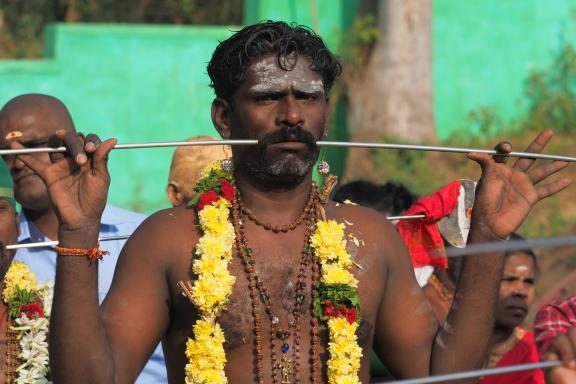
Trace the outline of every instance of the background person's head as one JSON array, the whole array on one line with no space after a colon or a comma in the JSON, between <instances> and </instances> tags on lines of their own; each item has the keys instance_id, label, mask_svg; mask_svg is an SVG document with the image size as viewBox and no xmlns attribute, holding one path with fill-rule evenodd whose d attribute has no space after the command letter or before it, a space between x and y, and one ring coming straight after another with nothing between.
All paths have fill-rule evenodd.
<instances>
[{"instance_id":1,"label":"background person's head","mask_svg":"<svg viewBox=\"0 0 576 384\"><path fill-rule=\"evenodd\" d=\"M217 97L212 105L212 118L215 126L223 138L240 139L258 139L260 144L254 147L234 146L233 150L237 176L244 175L258 182L284 186L297 184L310 173L319 153L315 142L327 133L329 119L328 92L342 69L334 55L327 49L321 38L308 28L300 26L292 26L284 22L267 21L246 27L218 45L208 66L208 74Z\"/></svg>"},{"instance_id":2,"label":"background person's head","mask_svg":"<svg viewBox=\"0 0 576 384\"><path fill-rule=\"evenodd\" d=\"M496 309L496 326L501 328L512 329L521 324L527 316L529 308L534 299L535 293L535 286L539 273L539 268L537 258L535 254L532 250L507 251L506 255L504 268L499 291L499 298ZM522 237L516 234L512 234L510 240L523 240Z\"/></svg>"},{"instance_id":3,"label":"background person's head","mask_svg":"<svg viewBox=\"0 0 576 384\"><path fill-rule=\"evenodd\" d=\"M229 146L215 145L209 145L205 146L187 146L177 147L173 156L170 169L169 180L166 189L167 198L174 207L184 205L194 198L195 193L193 189L197 182L201 171L205 166L216 161L224 159L231 156L231 152ZM211 136L193 136L186 141L211 140L217 140Z\"/></svg>"},{"instance_id":4,"label":"background person's head","mask_svg":"<svg viewBox=\"0 0 576 384\"><path fill-rule=\"evenodd\" d=\"M46 147L50 136L60 129L75 132L73 121L65 105L59 100L51 96L39 94L25 94L16 97L7 102L0 111L0 147L8 149L10 140L17 140L27 148ZM25 210L40 211L50 209L50 203L47 191L44 183L37 175L14 156L3 156L14 182L14 192L15 198ZM46 152L33 155L47 161L49 156Z\"/></svg>"},{"instance_id":5,"label":"background person's head","mask_svg":"<svg viewBox=\"0 0 576 384\"><path fill-rule=\"evenodd\" d=\"M275 55L278 65L286 71L290 71L295 64L297 56L304 56L310 61L311 69L320 74L326 96L341 72L341 66L336 58L325 45L321 38L310 29L304 26L293 26L281 21L265 21L245 27L219 44L215 50L207 68L216 97L224 100L230 103L234 94L246 78L248 67L257 60L269 55Z\"/></svg>"},{"instance_id":6,"label":"background person's head","mask_svg":"<svg viewBox=\"0 0 576 384\"><path fill-rule=\"evenodd\" d=\"M339 187L332 196L332 200L343 204L345 200L349 200L359 205L371 208L376 210L387 216L399 216L415 202L416 198L403 184L394 182L388 182L382 185L367 181L360 180L347 183Z\"/></svg>"}]
</instances>

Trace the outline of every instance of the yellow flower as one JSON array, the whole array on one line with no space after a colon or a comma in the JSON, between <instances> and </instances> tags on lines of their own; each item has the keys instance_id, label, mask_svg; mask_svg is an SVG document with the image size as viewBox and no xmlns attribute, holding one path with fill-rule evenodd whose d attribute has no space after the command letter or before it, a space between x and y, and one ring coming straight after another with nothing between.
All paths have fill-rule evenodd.
<instances>
[{"instance_id":1,"label":"yellow flower","mask_svg":"<svg viewBox=\"0 0 576 384\"><path fill-rule=\"evenodd\" d=\"M322 281L326 284L344 284L356 288L358 284L358 280L346 269L337 264L326 264L322 266Z\"/></svg>"},{"instance_id":2,"label":"yellow flower","mask_svg":"<svg viewBox=\"0 0 576 384\"><path fill-rule=\"evenodd\" d=\"M203 231L208 232L221 233L229 230L232 226L229 220L229 211L230 203L225 199L221 199L214 203L206 206L199 212L199 220Z\"/></svg>"},{"instance_id":3,"label":"yellow flower","mask_svg":"<svg viewBox=\"0 0 576 384\"><path fill-rule=\"evenodd\" d=\"M334 262L339 262L345 267L349 266L350 261L350 257L346 249L346 241L344 238L344 224L338 223L334 220L322 221L317 222L317 227L311 239L311 243L321 263Z\"/></svg>"},{"instance_id":4,"label":"yellow flower","mask_svg":"<svg viewBox=\"0 0 576 384\"><path fill-rule=\"evenodd\" d=\"M206 166L201 170L199 178L200 180L209 177L211 172L214 170L217 171L222 171L221 163L220 161L216 161Z\"/></svg>"},{"instance_id":5,"label":"yellow flower","mask_svg":"<svg viewBox=\"0 0 576 384\"><path fill-rule=\"evenodd\" d=\"M215 236L211 233L206 234L200 238L196 246L196 255L203 257L207 256L212 257L221 257L229 260L232 256L232 247L234 239L233 231L231 234L227 233L222 233L223 236Z\"/></svg>"},{"instance_id":6,"label":"yellow flower","mask_svg":"<svg viewBox=\"0 0 576 384\"><path fill-rule=\"evenodd\" d=\"M192 296L194 303L203 313L218 315L227 303L228 298L231 294L233 285L235 281L235 277L229 274L226 268L224 273L212 274L203 274L199 275L192 288Z\"/></svg>"},{"instance_id":7,"label":"yellow flower","mask_svg":"<svg viewBox=\"0 0 576 384\"><path fill-rule=\"evenodd\" d=\"M327 364L327 371L329 384L354 383L360 383L358 376L358 372L360 368L360 362L362 355L362 351L357 342L356 332L358 325L356 322L350 324L346 319L339 317L333 317L328 320L329 337L330 341L328 347L330 357Z\"/></svg>"},{"instance_id":8,"label":"yellow flower","mask_svg":"<svg viewBox=\"0 0 576 384\"><path fill-rule=\"evenodd\" d=\"M212 318L200 318L193 327L194 339L187 339L185 354L189 361L185 368L186 378L186 383L195 384L206 384L210 383L223 384L227 383L224 368L226 361L226 357L223 345L225 340L223 331L217 322Z\"/></svg>"},{"instance_id":9,"label":"yellow flower","mask_svg":"<svg viewBox=\"0 0 576 384\"><path fill-rule=\"evenodd\" d=\"M3 300L8 303L13 298L16 293L16 286L20 289L31 290L36 289L36 278L34 273L30 271L29 267L25 264L17 261L13 261L10 266L4 278L5 286L3 293Z\"/></svg>"}]
</instances>

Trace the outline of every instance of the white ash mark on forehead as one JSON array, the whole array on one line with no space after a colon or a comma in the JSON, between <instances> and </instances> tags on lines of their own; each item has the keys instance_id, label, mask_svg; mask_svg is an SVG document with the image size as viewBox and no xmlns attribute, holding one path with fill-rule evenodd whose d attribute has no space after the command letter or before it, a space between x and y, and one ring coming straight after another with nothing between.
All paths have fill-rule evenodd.
<instances>
[{"instance_id":1,"label":"white ash mark on forehead","mask_svg":"<svg viewBox=\"0 0 576 384\"><path fill-rule=\"evenodd\" d=\"M256 92L277 92L292 87L298 91L310 93L324 92L323 80L316 80L308 81L298 76L298 73L305 69L300 65L289 71L284 70L278 66L275 62L260 61L255 63L253 69L256 79L256 83L249 90Z\"/></svg>"},{"instance_id":2,"label":"white ash mark on forehead","mask_svg":"<svg viewBox=\"0 0 576 384\"><path fill-rule=\"evenodd\" d=\"M519 272L525 272L529 271L530 268L528 266L522 265L520 265L515 267L515 270Z\"/></svg>"},{"instance_id":3,"label":"white ash mark on forehead","mask_svg":"<svg viewBox=\"0 0 576 384\"><path fill-rule=\"evenodd\" d=\"M314 80L309 83L309 87L312 92L324 92L324 85L322 80Z\"/></svg>"}]
</instances>

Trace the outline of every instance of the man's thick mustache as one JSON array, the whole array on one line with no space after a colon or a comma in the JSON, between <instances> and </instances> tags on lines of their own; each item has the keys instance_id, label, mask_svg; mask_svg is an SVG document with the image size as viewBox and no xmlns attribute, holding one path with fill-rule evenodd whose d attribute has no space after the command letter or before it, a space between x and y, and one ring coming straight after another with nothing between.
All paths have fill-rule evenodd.
<instances>
[{"instance_id":1,"label":"man's thick mustache","mask_svg":"<svg viewBox=\"0 0 576 384\"><path fill-rule=\"evenodd\" d=\"M310 147L316 147L316 138L309 132L303 129L299 126L285 126L281 128L262 137L259 141L258 145L264 147L269 145L288 141L292 141L301 142L308 145Z\"/></svg>"}]
</instances>

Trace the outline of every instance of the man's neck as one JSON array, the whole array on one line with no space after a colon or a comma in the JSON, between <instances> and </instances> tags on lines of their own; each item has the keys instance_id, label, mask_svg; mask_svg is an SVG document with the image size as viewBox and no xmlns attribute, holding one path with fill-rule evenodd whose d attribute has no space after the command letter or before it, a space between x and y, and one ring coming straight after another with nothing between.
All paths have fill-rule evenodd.
<instances>
[{"instance_id":1,"label":"man's neck","mask_svg":"<svg viewBox=\"0 0 576 384\"><path fill-rule=\"evenodd\" d=\"M24 212L28 221L32 222L46 237L52 240L57 240L58 234L58 220L55 213L52 209L48 209L43 211L36 211L28 210L24 208Z\"/></svg>"},{"instance_id":2,"label":"man's neck","mask_svg":"<svg viewBox=\"0 0 576 384\"><path fill-rule=\"evenodd\" d=\"M236 175L236 184L240 191L243 203L248 208L259 218L274 225L283 225L292 221L301 214L309 197L312 181L310 177L306 178L303 182L291 188L274 189L251 182L241 176Z\"/></svg>"}]
</instances>

